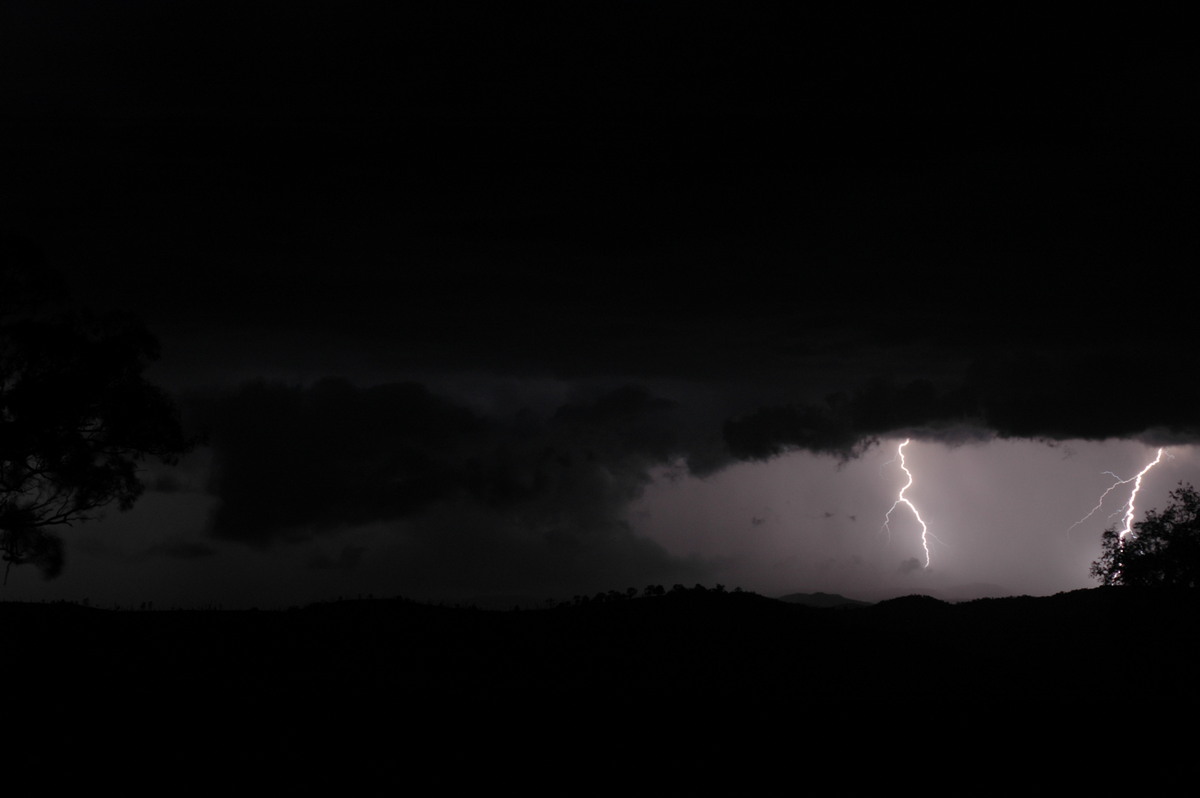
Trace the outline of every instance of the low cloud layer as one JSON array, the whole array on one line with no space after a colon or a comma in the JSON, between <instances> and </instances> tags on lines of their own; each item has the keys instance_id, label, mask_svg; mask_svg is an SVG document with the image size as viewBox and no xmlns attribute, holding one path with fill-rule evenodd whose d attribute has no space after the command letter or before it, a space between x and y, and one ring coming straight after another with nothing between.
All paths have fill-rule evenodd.
<instances>
[{"instance_id":1,"label":"low cloud layer","mask_svg":"<svg viewBox=\"0 0 1200 798\"><path fill-rule=\"evenodd\" d=\"M524 409L505 417L486 417L411 382L360 388L345 380L329 378L306 387L250 382L231 395L203 400L198 416L208 428L213 460L209 491L218 500L208 528L214 538L261 548L313 540L372 525L389 528L410 556L401 568L411 583L508 586L536 584L586 584L590 580L698 578L704 567L672 559L660 546L637 536L624 518L625 509L650 481L650 469L686 455L691 446L681 438L676 404L633 385L577 396L544 415ZM352 545L337 558L317 557L310 563L315 569L349 568L372 555Z\"/></svg>"},{"instance_id":2,"label":"low cloud layer","mask_svg":"<svg viewBox=\"0 0 1200 798\"><path fill-rule=\"evenodd\" d=\"M1148 442L1191 442L1200 437L1200 422L1194 411L1200 404L1200 386L1172 375L1182 359L1177 352L1150 349L1143 353L1095 351L992 356L976 360L960 378L938 385L924 378L903 382L876 378L853 390L829 395L824 401L767 405L728 420L724 425L725 441L736 458L762 460L796 449L847 457L854 456L880 435L906 435L953 444L996 437L1050 440L1144 439Z\"/></svg>"}]
</instances>

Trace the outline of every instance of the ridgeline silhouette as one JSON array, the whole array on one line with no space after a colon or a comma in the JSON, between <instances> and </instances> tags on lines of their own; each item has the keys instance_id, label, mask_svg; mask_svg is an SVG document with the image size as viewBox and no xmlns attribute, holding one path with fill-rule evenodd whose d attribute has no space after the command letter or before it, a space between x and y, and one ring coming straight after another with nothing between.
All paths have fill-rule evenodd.
<instances>
[{"instance_id":1,"label":"ridgeline silhouette","mask_svg":"<svg viewBox=\"0 0 1200 798\"><path fill-rule=\"evenodd\" d=\"M504 773L536 782L577 771L614 788L642 768L679 755L793 757L843 751L848 742L892 724L970 722L971 734L939 741L939 751L987 744L989 728L1010 737L1015 720L1035 728L1093 709L1096 695L1131 674L1150 674L1106 718L1138 706L1195 704L1200 698L1193 672L1200 639L1196 591L1101 587L1044 597L982 599L955 604L913 595L869 605L805 606L738 590L651 586L649 590L612 591L537 609L494 611L427 604L400 598L333 601L280 611L113 611L66 604L0 603L6 638L0 664L23 680L8 707L13 718L45 720L46 736L22 733L32 745L50 737L73 753L109 761L130 749L162 771L219 784L250 775L276 787L400 786L453 777L483 786ZM111 736L96 721L115 718L139 732ZM910 739L922 751L928 737L896 735L887 748ZM707 778L708 768L671 776ZM615 765L592 772L597 758Z\"/></svg>"}]
</instances>

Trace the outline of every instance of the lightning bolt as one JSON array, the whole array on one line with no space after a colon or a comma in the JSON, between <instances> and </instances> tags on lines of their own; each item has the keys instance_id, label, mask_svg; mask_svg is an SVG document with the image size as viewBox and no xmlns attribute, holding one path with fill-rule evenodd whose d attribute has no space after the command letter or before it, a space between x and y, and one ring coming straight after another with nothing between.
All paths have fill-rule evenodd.
<instances>
[{"instance_id":1,"label":"lightning bolt","mask_svg":"<svg viewBox=\"0 0 1200 798\"><path fill-rule=\"evenodd\" d=\"M912 474L907 467L904 452L904 448L910 443L910 439L906 439L898 448L897 452L900 462L900 467L904 472L908 479L907 483L900 489L896 500L887 512L881 529L887 530L890 537L890 517L892 513L899 505L904 504L912 513L922 528L921 540L925 555L925 567L928 568L930 564L929 533L927 525L923 520L914 504L905 495L907 489L912 486L914 479Z\"/></svg>"},{"instance_id":2,"label":"lightning bolt","mask_svg":"<svg viewBox=\"0 0 1200 798\"><path fill-rule=\"evenodd\" d=\"M1102 493L1098 502L1088 513L1069 528L1069 532L1092 517L1096 512L1100 510L1106 497L1118 487L1134 483L1128 501L1122 506L1124 510L1123 524L1118 536L1121 543L1132 531L1132 523L1136 511L1135 506L1136 499L1141 487L1143 478L1147 473L1161 462L1166 451L1160 447L1157 451L1156 457L1133 477L1122 479L1110 471L1103 473L1117 480ZM1119 510L1114 515L1120 514Z\"/></svg>"}]
</instances>

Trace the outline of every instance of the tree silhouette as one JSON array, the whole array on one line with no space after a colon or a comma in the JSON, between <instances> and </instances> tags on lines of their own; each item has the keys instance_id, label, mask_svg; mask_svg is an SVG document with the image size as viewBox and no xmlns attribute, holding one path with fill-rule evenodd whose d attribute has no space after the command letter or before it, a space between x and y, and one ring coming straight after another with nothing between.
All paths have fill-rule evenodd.
<instances>
[{"instance_id":1,"label":"tree silhouette","mask_svg":"<svg viewBox=\"0 0 1200 798\"><path fill-rule=\"evenodd\" d=\"M1105 585L1121 585L1195 587L1200 585L1200 494L1190 485L1182 483L1170 494L1171 502L1163 511L1148 510L1144 519L1132 525L1132 533L1122 538L1116 529L1108 528L1102 534L1102 556L1091 565L1091 575Z\"/></svg>"},{"instance_id":2,"label":"tree silhouette","mask_svg":"<svg viewBox=\"0 0 1200 798\"><path fill-rule=\"evenodd\" d=\"M0 552L5 564L5 579L12 564L33 563L47 579L58 575L63 566L63 544L54 529L94 518L99 510L115 502L121 510L130 509L143 490L138 465L150 455L170 464L192 446L183 433L176 407L166 392L144 379L143 371L158 355L157 341L136 318L118 314L100 316L78 311L51 316L38 311L40 297L28 290L29 282L19 270L6 269L0 272Z\"/></svg>"}]
</instances>

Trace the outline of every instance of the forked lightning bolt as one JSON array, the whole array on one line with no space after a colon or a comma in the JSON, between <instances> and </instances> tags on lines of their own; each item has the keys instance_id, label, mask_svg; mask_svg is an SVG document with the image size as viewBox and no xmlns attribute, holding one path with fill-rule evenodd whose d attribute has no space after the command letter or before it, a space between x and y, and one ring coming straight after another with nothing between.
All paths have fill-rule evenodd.
<instances>
[{"instance_id":1,"label":"forked lightning bolt","mask_svg":"<svg viewBox=\"0 0 1200 798\"><path fill-rule=\"evenodd\" d=\"M1112 472L1103 472L1117 480L1102 493L1096 506L1087 514L1069 528L1068 532L1088 520L1101 508L1106 497L1114 490L1120 486L1133 483L1133 487L1128 500L1124 505L1123 524L1118 537L1121 542L1132 532L1132 525L1135 512L1135 502L1141 487L1143 477L1152 469L1161 462L1164 455L1164 448L1159 448L1154 460L1148 464L1135 476L1127 479L1122 479Z\"/></svg>"},{"instance_id":2,"label":"forked lightning bolt","mask_svg":"<svg viewBox=\"0 0 1200 798\"><path fill-rule=\"evenodd\" d=\"M882 529L886 529L890 536L890 515L899 505L903 504L908 507L922 528L921 540L925 555L925 567L928 568L930 564L929 534L927 525L923 520L914 504L905 496L906 490L913 485L913 474L907 469L904 453L904 449L909 443L911 439L907 439L898 446L898 455L900 462L900 467L904 472L908 479L907 483L901 489L896 500L886 514Z\"/></svg>"}]
</instances>

